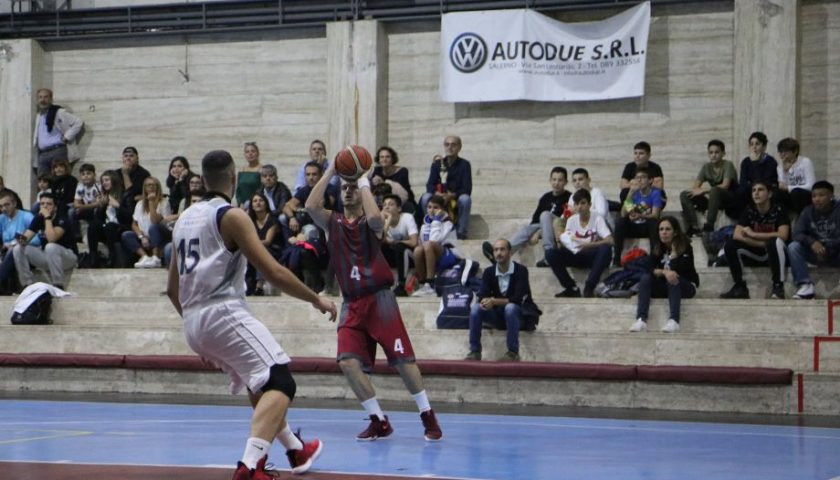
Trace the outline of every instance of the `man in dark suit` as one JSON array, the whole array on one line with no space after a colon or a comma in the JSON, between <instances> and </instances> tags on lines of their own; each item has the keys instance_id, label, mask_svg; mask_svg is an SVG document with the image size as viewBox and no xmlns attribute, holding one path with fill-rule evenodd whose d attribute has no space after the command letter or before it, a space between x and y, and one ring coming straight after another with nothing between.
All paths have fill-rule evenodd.
<instances>
[{"instance_id":1,"label":"man in dark suit","mask_svg":"<svg viewBox=\"0 0 840 480\"><path fill-rule=\"evenodd\" d=\"M486 324L495 328L507 330L507 351L498 361L519 361L519 330L534 330L541 313L532 299L527 267L511 260L511 243L505 239L499 239L493 243L493 252L496 263L484 270L481 287L478 294L479 301L472 306L470 316L470 351L465 360L481 360L481 345L480 341L482 325Z\"/></svg>"}]
</instances>

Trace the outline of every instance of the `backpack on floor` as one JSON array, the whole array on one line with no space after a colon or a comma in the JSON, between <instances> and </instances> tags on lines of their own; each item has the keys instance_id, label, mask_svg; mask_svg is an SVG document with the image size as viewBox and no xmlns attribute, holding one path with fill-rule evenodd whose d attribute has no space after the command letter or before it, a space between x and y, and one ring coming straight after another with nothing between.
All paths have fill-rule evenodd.
<instances>
[{"instance_id":1,"label":"backpack on floor","mask_svg":"<svg viewBox=\"0 0 840 480\"><path fill-rule=\"evenodd\" d=\"M595 292L599 297L610 298L628 298L638 293L638 284L641 280L642 274L648 270L649 256L645 255L634 259L627 264L624 269L614 272L607 277L596 287Z\"/></svg>"},{"instance_id":2,"label":"backpack on floor","mask_svg":"<svg viewBox=\"0 0 840 480\"><path fill-rule=\"evenodd\" d=\"M46 290L38 296L32 303L20 312L12 310L11 323L15 325L43 325L53 323L50 318L52 303L52 294Z\"/></svg>"},{"instance_id":3,"label":"backpack on floor","mask_svg":"<svg viewBox=\"0 0 840 480\"><path fill-rule=\"evenodd\" d=\"M437 317L436 324L438 329L468 329L470 313L472 305L476 300L476 296L471 286L466 285L456 284L445 287L442 292L439 312Z\"/></svg>"}]
</instances>

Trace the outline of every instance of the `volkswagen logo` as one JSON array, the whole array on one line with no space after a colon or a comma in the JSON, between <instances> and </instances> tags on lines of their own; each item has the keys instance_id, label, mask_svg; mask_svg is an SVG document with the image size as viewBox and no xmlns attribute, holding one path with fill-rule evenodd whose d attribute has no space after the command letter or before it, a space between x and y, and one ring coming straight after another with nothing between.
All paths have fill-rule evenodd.
<instances>
[{"instance_id":1,"label":"volkswagen logo","mask_svg":"<svg viewBox=\"0 0 840 480\"><path fill-rule=\"evenodd\" d=\"M463 73L472 73L480 69L486 62L488 55L487 47L483 39L479 36L473 33L468 32L460 35L454 40L451 46L449 55L452 65L459 71Z\"/></svg>"}]
</instances>

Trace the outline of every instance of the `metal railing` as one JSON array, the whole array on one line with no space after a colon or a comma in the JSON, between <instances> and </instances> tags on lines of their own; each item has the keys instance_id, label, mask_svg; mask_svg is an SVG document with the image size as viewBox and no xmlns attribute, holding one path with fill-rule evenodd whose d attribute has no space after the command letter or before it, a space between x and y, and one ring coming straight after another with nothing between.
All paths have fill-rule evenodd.
<instances>
[{"instance_id":1,"label":"metal railing","mask_svg":"<svg viewBox=\"0 0 840 480\"><path fill-rule=\"evenodd\" d=\"M171 34L192 34L245 31L259 29L292 28L322 26L329 22L364 19L376 19L386 21L405 21L437 18L447 12L520 8L530 8L540 11L579 10L606 8L625 8L638 4L639 0L319 0L242 0L238 1L191 3L111 8L58 10L48 12L38 11L0 15L0 38L31 38L44 41L70 39L133 36L153 36ZM652 0L652 4L697 3L699 0Z\"/></svg>"}]
</instances>

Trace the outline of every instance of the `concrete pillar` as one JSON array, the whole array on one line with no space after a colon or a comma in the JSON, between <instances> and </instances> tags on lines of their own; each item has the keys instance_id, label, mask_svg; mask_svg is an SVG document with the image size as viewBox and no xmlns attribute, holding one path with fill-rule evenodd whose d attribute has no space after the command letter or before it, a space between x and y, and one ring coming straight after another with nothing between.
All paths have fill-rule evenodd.
<instances>
[{"instance_id":1,"label":"concrete pillar","mask_svg":"<svg viewBox=\"0 0 840 480\"><path fill-rule=\"evenodd\" d=\"M754 131L763 131L769 138L768 153L776 156L775 144L784 137L799 135L799 107L798 84L800 40L799 35L799 0L735 0L734 7L735 52L734 87L734 144L730 158L736 162L748 154L748 136Z\"/></svg>"},{"instance_id":2,"label":"concrete pillar","mask_svg":"<svg viewBox=\"0 0 840 480\"><path fill-rule=\"evenodd\" d=\"M26 208L29 208L32 190L32 143L34 123L36 115L35 103L36 91L41 85L43 78L43 62L44 52L39 43L32 40L0 40L0 173L3 177L7 187L16 191L24 202Z\"/></svg>"},{"instance_id":3,"label":"concrete pillar","mask_svg":"<svg viewBox=\"0 0 840 480\"><path fill-rule=\"evenodd\" d=\"M379 21L365 20L363 21L335 22L327 24L327 95L329 120L328 147L332 153L349 144L360 144L375 154L375 149L387 141L388 41L383 26Z\"/></svg>"}]
</instances>

